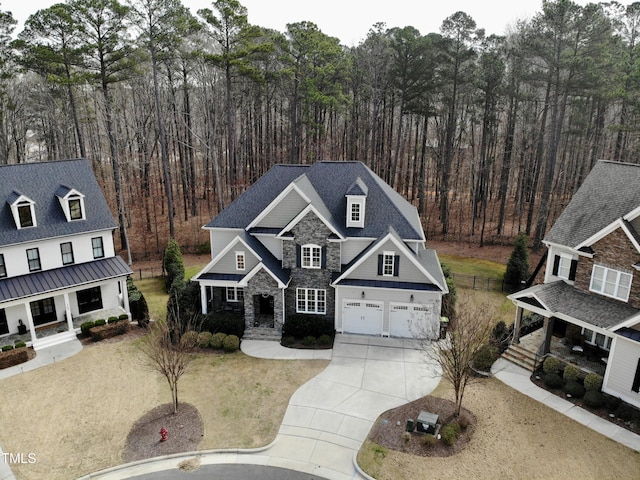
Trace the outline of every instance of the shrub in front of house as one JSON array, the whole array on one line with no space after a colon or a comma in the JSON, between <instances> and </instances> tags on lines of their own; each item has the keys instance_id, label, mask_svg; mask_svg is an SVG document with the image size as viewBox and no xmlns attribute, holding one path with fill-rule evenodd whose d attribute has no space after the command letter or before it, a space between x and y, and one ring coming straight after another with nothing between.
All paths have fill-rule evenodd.
<instances>
[{"instance_id":1,"label":"shrub in front of house","mask_svg":"<svg viewBox=\"0 0 640 480\"><path fill-rule=\"evenodd\" d=\"M571 382L577 382L579 377L580 371L575 365L569 364L565 367L565 368L563 372L563 380L568 383Z\"/></svg>"},{"instance_id":2,"label":"shrub in front of house","mask_svg":"<svg viewBox=\"0 0 640 480\"><path fill-rule=\"evenodd\" d=\"M295 342L295 338L291 336L287 336L289 337L282 337L281 344L282 345L286 347L289 346L293 345Z\"/></svg>"},{"instance_id":3,"label":"shrub in front of house","mask_svg":"<svg viewBox=\"0 0 640 480\"><path fill-rule=\"evenodd\" d=\"M108 316L107 323L110 324L115 323L119 321L119 318L116 316L110 316L109 318Z\"/></svg>"},{"instance_id":4,"label":"shrub in front of house","mask_svg":"<svg viewBox=\"0 0 640 480\"><path fill-rule=\"evenodd\" d=\"M213 334L210 341L210 347L213 349L222 349L224 341L227 336L227 334L225 333L220 332Z\"/></svg>"},{"instance_id":5,"label":"shrub in front of house","mask_svg":"<svg viewBox=\"0 0 640 480\"><path fill-rule=\"evenodd\" d=\"M129 325L128 322L119 322L108 324L104 323L99 326L97 320L95 326L89 330L91 337L93 341L98 341L126 333Z\"/></svg>"},{"instance_id":6,"label":"shrub in front of house","mask_svg":"<svg viewBox=\"0 0 640 480\"><path fill-rule=\"evenodd\" d=\"M561 364L560 360L554 357L548 356L544 361L543 365L543 369L544 373L549 374L558 374L560 370Z\"/></svg>"},{"instance_id":7,"label":"shrub in front of house","mask_svg":"<svg viewBox=\"0 0 640 480\"><path fill-rule=\"evenodd\" d=\"M600 392L596 390L588 390L584 395L583 400L586 406L593 408L600 408L604 406L606 402L604 395Z\"/></svg>"},{"instance_id":8,"label":"shrub in front of house","mask_svg":"<svg viewBox=\"0 0 640 480\"><path fill-rule=\"evenodd\" d=\"M312 346L316 344L316 337L312 336L305 336L303 340L303 345L308 346Z\"/></svg>"},{"instance_id":9,"label":"shrub in front of house","mask_svg":"<svg viewBox=\"0 0 640 480\"><path fill-rule=\"evenodd\" d=\"M94 326L97 327L106 325L106 320L102 319L99 319L94 322Z\"/></svg>"},{"instance_id":10,"label":"shrub in front of house","mask_svg":"<svg viewBox=\"0 0 640 480\"><path fill-rule=\"evenodd\" d=\"M629 421L636 420L639 416L639 412L630 405L626 403L622 402L618 406L615 411L615 416L619 418L624 421Z\"/></svg>"},{"instance_id":11,"label":"shrub in front of house","mask_svg":"<svg viewBox=\"0 0 640 480\"><path fill-rule=\"evenodd\" d=\"M543 381L546 386L553 389L560 388L563 386L563 381L561 377L556 373L548 373L543 377Z\"/></svg>"},{"instance_id":12,"label":"shrub in front of house","mask_svg":"<svg viewBox=\"0 0 640 480\"><path fill-rule=\"evenodd\" d=\"M244 335L245 325L245 321L243 316L241 313L219 312L211 312L203 319L202 330L207 330L214 334L219 333L224 333L228 335L236 335L239 339Z\"/></svg>"},{"instance_id":13,"label":"shrub in front of house","mask_svg":"<svg viewBox=\"0 0 640 480\"><path fill-rule=\"evenodd\" d=\"M240 345L240 341L238 337L235 335L228 335L223 341L223 348L225 352L233 352L238 350Z\"/></svg>"},{"instance_id":14,"label":"shrub in front of house","mask_svg":"<svg viewBox=\"0 0 640 480\"><path fill-rule=\"evenodd\" d=\"M318 338L318 344L322 346L329 346L331 345L333 340L331 336L324 334L326 335L323 335Z\"/></svg>"},{"instance_id":15,"label":"shrub in front of house","mask_svg":"<svg viewBox=\"0 0 640 480\"><path fill-rule=\"evenodd\" d=\"M14 349L14 346L12 345L6 345L2 347L2 352L6 352Z\"/></svg>"},{"instance_id":16,"label":"shrub in front of house","mask_svg":"<svg viewBox=\"0 0 640 480\"><path fill-rule=\"evenodd\" d=\"M473 361L473 368L479 371L484 372L489 372L493 364L498 357L498 350L494 345L486 344L481 346L474 356Z\"/></svg>"},{"instance_id":17,"label":"shrub in front of house","mask_svg":"<svg viewBox=\"0 0 640 480\"><path fill-rule=\"evenodd\" d=\"M26 347L26 343L22 341L18 341L20 342L16 342L14 346L15 349Z\"/></svg>"},{"instance_id":18,"label":"shrub in front of house","mask_svg":"<svg viewBox=\"0 0 640 480\"><path fill-rule=\"evenodd\" d=\"M574 398L582 398L585 393L585 388L576 381L571 381L565 384L564 390L567 394Z\"/></svg>"},{"instance_id":19,"label":"shrub in front of house","mask_svg":"<svg viewBox=\"0 0 640 480\"><path fill-rule=\"evenodd\" d=\"M606 408L611 412L615 412L615 411L621 403L621 398L609 395L608 395L604 398L606 398Z\"/></svg>"},{"instance_id":20,"label":"shrub in front of house","mask_svg":"<svg viewBox=\"0 0 640 480\"><path fill-rule=\"evenodd\" d=\"M127 285L129 304L129 311L130 309L132 319L138 321L138 325L144 327L148 325L149 321L149 317L148 306L143 294L134 284L130 275L127 279Z\"/></svg>"},{"instance_id":21,"label":"shrub in front of house","mask_svg":"<svg viewBox=\"0 0 640 480\"><path fill-rule=\"evenodd\" d=\"M28 350L25 348L13 349L13 348L9 351L5 351L3 348L3 352L0 356L0 369L4 369L28 361Z\"/></svg>"},{"instance_id":22,"label":"shrub in front of house","mask_svg":"<svg viewBox=\"0 0 640 480\"><path fill-rule=\"evenodd\" d=\"M125 313L118 315L118 320L122 321L127 320L129 320L129 315Z\"/></svg>"},{"instance_id":23,"label":"shrub in front of house","mask_svg":"<svg viewBox=\"0 0 640 480\"><path fill-rule=\"evenodd\" d=\"M197 341L199 348L205 349L210 347L210 342L213 336L214 335L210 332L208 331L204 331L199 333Z\"/></svg>"},{"instance_id":24,"label":"shrub in front of house","mask_svg":"<svg viewBox=\"0 0 640 480\"><path fill-rule=\"evenodd\" d=\"M82 335L86 337L90 336L90 334L89 330L95 326L95 322L93 321L88 321L83 323L82 323L80 327Z\"/></svg>"},{"instance_id":25,"label":"shrub in front of house","mask_svg":"<svg viewBox=\"0 0 640 480\"><path fill-rule=\"evenodd\" d=\"M440 432L442 440L446 445L450 446L454 445L460 433L461 429L460 425L456 422L452 422L443 426Z\"/></svg>"},{"instance_id":26,"label":"shrub in front of house","mask_svg":"<svg viewBox=\"0 0 640 480\"><path fill-rule=\"evenodd\" d=\"M299 314L295 314L287 317L286 321L283 326L283 336L291 336L299 339L303 339L308 336L312 336L317 338L327 334L333 338L335 334L335 330L333 320L324 316Z\"/></svg>"},{"instance_id":27,"label":"shrub in front of house","mask_svg":"<svg viewBox=\"0 0 640 480\"><path fill-rule=\"evenodd\" d=\"M193 330L190 330L182 334L180 338L180 345L187 348L191 348L198 345L198 341L199 333Z\"/></svg>"},{"instance_id":28,"label":"shrub in front of house","mask_svg":"<svg viewBox=\"0 0 640 480\"><path fill-rule=\"evenodd\" d=\"M587 391L595 390L600 391L602 387L603 381L603 377L595 373L591 372L585 376L584 382L584 386Z\"/></svg>"}]
</instances>

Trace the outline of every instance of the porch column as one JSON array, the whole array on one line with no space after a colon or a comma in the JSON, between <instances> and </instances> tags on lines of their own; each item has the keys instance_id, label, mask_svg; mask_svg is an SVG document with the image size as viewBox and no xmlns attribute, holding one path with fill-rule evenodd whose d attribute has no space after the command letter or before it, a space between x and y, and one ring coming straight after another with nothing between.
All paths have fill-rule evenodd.
<instances>
[{"instance_id":1,"label":"porch column","mask_svg":"<svg viewBox=\"0 0 640 480\"><path fill-rule=\"evenodd\" d=\"M553 330L554 321L553 317L545 317L543 327L543 332L544 338L542 355L550 353L551 341Z\"/></svg>"},{"instance_id":2,"label":"porch column","mask_svg":"<svg viewBox=\"0 0 640 480\"><path fill-rule=\"evenodd\" d=\"M120 290L122 293L123 307L125 311L129 316L131 319L131 314L128 296L128 291L126 278L124 279L119 281L120 285Z\"/></svg>"},{"instance_id":3,"label":"porch column","mask_svg":"<svg viewBox=\"0 0 640 480\"><path fill-rule=\"evenodd\" d=\"M31 311L30 304L28 303L26 304L25 304L27 319L27 325L29 329L31 337L31 341L34 342L37 340L36 332L35 328Z\"/></svg>"},{"instance_id":4,"label":"porch column","mask_svg":"<svg viewBox=\"0 0 640 480\"><path fill-rule=\"evenodd\" d=\"M65 309L65 317L67 321L68 329L70 331L74 331L73 322L69 298L69 295L66 291L63 295L64 299Z\"/></svg>"},{"instance_id":5,"label":"porch column","mask_svg":"<svg viewBox=\"0 0 640 480\"><path fill-rule=\"evenodd\" d=\"M201 298L201 308L202 314L206 315L208 313L207 298L207 289L209 288L201 283L200 286L200 290L201 290L200 294Z\"/></svg>"},{"instance_id":6,"label":"porch column","mask_svg":"<svg viewBox=\"0 0 640 480\"><path fill-rule=\"evenodd\" d=\"M516 312L516 316L514 322L513 335L511 344L520 344L520 332L522 320L523 312L523 307L517 306Z\"/></svg>"}]
</instances>

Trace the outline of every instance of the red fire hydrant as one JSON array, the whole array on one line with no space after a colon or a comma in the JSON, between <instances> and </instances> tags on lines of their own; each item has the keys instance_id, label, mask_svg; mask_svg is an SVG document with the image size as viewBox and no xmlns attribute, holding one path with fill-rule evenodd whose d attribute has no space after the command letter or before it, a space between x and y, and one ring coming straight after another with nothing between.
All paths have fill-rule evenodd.
<instances>
[{"instance_id":1,"label":"red fire hydrant","mask_svg":"<svg viewBox=\"0 0 640 480\"><path fill-rule=\"evenodd\" d=\"M168 437L168 430L167 432L166 428L162 427L160 431L161 439L160 441L163 442L167 441Z\"/></svg>"}]
</instances>

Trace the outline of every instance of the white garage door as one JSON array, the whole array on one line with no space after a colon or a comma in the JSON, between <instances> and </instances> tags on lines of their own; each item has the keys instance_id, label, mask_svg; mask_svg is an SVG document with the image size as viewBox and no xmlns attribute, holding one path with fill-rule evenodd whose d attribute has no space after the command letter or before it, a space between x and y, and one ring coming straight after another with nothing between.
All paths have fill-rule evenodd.
<instances>
[{"instance_id":1,"label":"white garage door","mask_svg":"<svg viewBox=\"0 0 640 480\"><path fill-rule=\"evenodd\" d=\"M429 306L409 304L390 304L390 336L408 338L419 337L430 337L431 333L430 329L431 317ZM425 325L428 330L424 333Z\"/></svg>"},{"instance_id":2,"label":"white garage door","mask_svg":"<svg viewBox=\"0 0 640 480\"><path fill-rule=\"evenodd\" d=\"M383 309L383 303L354 300L345 300L343 303L343 331L346 333L351 333L373 335L382 335Z\"/></svg>"}]
</instances>

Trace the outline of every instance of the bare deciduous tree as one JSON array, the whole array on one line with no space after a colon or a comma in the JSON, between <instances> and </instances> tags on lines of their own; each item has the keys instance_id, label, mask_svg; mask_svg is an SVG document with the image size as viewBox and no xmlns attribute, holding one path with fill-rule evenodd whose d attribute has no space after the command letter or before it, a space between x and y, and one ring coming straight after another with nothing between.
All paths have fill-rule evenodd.
<instances>
[{"instance_id":1,"label":"bare deciduous tree","mask_svg":"<svg viewBox=\"0 0 640 480\"><path fill-rule=\"evenodd\" d=\"M178 383L182 376L187 373L190 364L194 357L191 352L197 343L197 336L182 335L192 330L194 322L190 320L184 323L180 322L178 302L173 295L168 304L168 313L166 321L159 321L154 324L139 347L145 355L146 364L150 369L163 375L166 379L171 390L174 413L178 413Z\"/></svg>"},{"instance_id":2,"label":"bare deciduous tree","mask_svg":"<svg viewBox=\"0 0 640 480\"><path fill-rule=\"evenodd\" d=\"M442 379L451 384L454 390L456 407L455 416L459 415L466 386L474 379L474 373L471 366L474 359L483 346L487 344L490 340L495 318L494 309L490 304L482 303L473 303L468 301L459 303L455 320L449 327L446 339L435 342L423 342L423 349L428 361L435 361L440 365L442 372Z\"/></svg>"}]
</instances>

